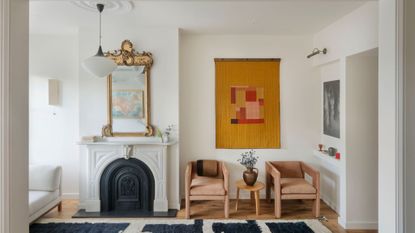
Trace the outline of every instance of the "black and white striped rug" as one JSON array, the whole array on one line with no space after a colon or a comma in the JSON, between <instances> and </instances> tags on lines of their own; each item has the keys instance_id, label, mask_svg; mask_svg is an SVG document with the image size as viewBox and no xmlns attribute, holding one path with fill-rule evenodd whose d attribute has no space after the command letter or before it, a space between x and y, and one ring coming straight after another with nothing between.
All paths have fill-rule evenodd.
<instances>
[{"instance_id":1,"label":"black and white striped rug","mask_svg":"<svg viewBox=\"0 0 415 233\"><path fill-rule=\"evenodd\" d=\"M74 232L70 229L76 229L76 233L96 233L100 232L111 233L138 233L142 232L157 233L332 233L324 225L317 220L208 220L150 219L73 219L69 220L47 219L41 220L31 226L31 233Z\"/></svg>"}]
</instances>

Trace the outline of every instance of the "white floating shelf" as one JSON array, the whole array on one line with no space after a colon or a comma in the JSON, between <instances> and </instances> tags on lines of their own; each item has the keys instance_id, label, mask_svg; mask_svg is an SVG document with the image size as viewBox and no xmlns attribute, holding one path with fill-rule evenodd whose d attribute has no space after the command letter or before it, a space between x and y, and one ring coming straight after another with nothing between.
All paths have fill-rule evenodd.
<instances>
[{"instance_id":1,"label":"white floating shelf","mask_svg":"<svg viewBox=\"0 0 415 233\"><path fill-rule=\"evenodd\" d=\"M330 156L326 153L318 151L319 150L314 150L313 153L314 156L319 159L321 165L327 169L337 174L341 173L340 172L341 165L340 160L336 159L335 158L335 157Z\"/></svg>"}]
</instances>

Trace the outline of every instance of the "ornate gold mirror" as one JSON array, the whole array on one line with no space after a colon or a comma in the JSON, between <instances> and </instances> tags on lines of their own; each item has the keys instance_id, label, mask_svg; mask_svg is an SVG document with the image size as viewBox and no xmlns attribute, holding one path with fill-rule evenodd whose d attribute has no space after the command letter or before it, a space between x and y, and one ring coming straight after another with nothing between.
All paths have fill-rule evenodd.
<instances>
[{"instance_id":1,"label":"ornate gold mirror","mask_svg":"<svg viewBox=\"0 0 415 233\"><path fill-rule=\"evenodd\" d=\"M152 65L153 61L151 53L144 52L139 53L134 50L133 45L129 40L124 40L121 45L121 49L105 53L105 56L114 60L118 66L108 77L108 124L104 126L102 132L103 136L153 136L153 129L150 123L149 81L150 69Z\"/></svg>"}]
</instances>

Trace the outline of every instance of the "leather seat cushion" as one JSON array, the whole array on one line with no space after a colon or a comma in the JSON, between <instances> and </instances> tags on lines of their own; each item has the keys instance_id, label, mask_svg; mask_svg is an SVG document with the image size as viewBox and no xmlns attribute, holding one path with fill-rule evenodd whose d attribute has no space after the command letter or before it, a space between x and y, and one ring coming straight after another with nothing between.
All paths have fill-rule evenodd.
<instances>
[{"instance_id":1,"label":"leather seat cushion","mask_svg":"<svg viewBox=\"0 0 415 233\"><path fill-rule=\"evenodd\" d=\"M209 196L213 195L211 196L225 195L224 183L223 179L220 179L208 177L201 177L199 176L192 179L190 190L190 195L202 196L206 195Z\"/></svg>"},{"instance_id":2,"label":"leather seat cushion","mask_svg":"<svg viewBox=\"0 0 415 233\"><path fill-rule=\"evenodd\" d=\"M314 194L316 193L316 189L309 183L304 179L302 178L281 178L281 193L284 194Z\"/></svg>"}]
</instances>

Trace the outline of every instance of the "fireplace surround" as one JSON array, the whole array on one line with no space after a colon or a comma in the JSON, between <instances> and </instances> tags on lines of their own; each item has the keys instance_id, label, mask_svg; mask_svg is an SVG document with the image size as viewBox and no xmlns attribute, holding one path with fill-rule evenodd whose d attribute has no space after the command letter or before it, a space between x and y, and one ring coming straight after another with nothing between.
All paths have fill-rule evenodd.
<instances>
[{"instance_id":1,"label":"fireplace surround","mask_svg":"<svg viewBox=\"0 0 415 233\"><path fill-rule=\"evenodd\" d=\"M171 209L180 209L179 188L179 158L177 153L174 153L177 146L176 142L163 143L156 141L151 141L142 139L114 138L110 141L88 142L81 142L80 187L80 202L79 209L83 210L85 213L110 212L115 210L124 211L134 210L138 211L151 211L159 213L165 212L166 213Z\"/></svg>"}]
</instances>

